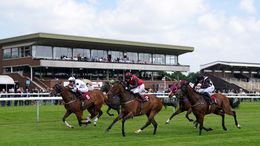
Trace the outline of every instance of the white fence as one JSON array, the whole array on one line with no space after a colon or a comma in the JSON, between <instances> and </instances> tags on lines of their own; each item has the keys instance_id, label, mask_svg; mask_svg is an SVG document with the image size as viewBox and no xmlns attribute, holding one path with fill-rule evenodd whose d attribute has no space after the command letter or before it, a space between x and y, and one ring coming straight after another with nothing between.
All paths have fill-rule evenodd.
<instances>
[{"instance_id":1,"label":"white fence","mask_svg":"<svg viewBox=\"0 0 260 146\"><path fill-rule=\"evenodd\" d=\"M0 101L36 101L36 121L39 122L40 116L40 101L45 100L62 100L62 98L60 97L50 97L50 94L48 93L1 93L0 96ZM242 96L238 95L226 96L229 98L236 98L245 99L249 99L252 101L255 99L260 99L260 95L258 94L246 94ZM156 97L163 98L167 98L168 96L167 94L163 94L151 93L152 94L159 95ZM174 96L173 98L175 98Z\"/></svg>"}]
</instances>

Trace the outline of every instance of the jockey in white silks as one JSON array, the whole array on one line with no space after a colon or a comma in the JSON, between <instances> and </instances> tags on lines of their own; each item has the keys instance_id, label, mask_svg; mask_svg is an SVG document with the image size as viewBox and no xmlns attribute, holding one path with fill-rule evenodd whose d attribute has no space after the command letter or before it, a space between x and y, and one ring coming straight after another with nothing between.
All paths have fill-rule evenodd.
<instances>
[{"instance_id":1,"label":"jockey in white silks","mask_svg":"<svg viewBox=\"0 0 260 146\"><path fill-rule=\"evenodd\" d=\"M213 93L215 89L215 86L214 86L212 81L206 76L199 75L197 78L197 81L195 83L193 88L199 93L201 93L207 95L208 98L204 99L210 104L211 104L211 96L210 98L211 93Z\"/></svg>"},{"instance_id":2,"label":"jockey in white silks","mask_svg":"<svg viewBox=\"0 0 260 146\"><path fill-rule=\"evenodd\" d=\"M75 92L80 91L82 93L88 92L88 88L86 84L86 83L79 79L75 79L74 77L70 77L68 80L69 82L69 86L71 90L71 91Z\"/></svg>"}]
</instances>

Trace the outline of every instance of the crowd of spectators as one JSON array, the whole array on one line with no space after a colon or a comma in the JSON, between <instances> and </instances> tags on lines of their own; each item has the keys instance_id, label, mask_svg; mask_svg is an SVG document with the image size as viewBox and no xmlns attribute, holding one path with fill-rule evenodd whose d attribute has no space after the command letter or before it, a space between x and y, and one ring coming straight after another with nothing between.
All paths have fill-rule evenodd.
<instances>
[{"instance_id":1,"label":"crowd of spectators","mask_svg":"<svg viewBox=\"0 0 260 146\"><path fill-rule=\"evenodd\" d=\"M35 89L25 88L20 87L16 89L12 87L13 88L9 88L6 92L6 90L7 89L3 88L0 93L0 98L9 98L13 97L17 98L22 97L31 97L35 96L39 97L39 96L43 97L45 96L49 96L49 94L46 95L46 94L43 95L39 93L50 93L46 90L40 90L36 88ZM35 104L35 101L27 100L16 100L12 101L1 101L1 105L2 107L7 106L12 106L10 105L17 106L26 106ZM59 103L58 100L51 100L53 101L49 101L53 104L57 104ZM43 104L46 105L48 101L43 101Z\"/></svg>"},{"instance_id":2,"label":"crowd of spectators","mask_svg":"<svg viewBox=\"0 0 260 146\"><path fill-rule=\"evenodd\" d=\"M79 53L77 56L73 57L68 57L64 55L60 57L62 61L63 60L68 60L77 61L94 62L98 62L115 63L129 63L144 64L148 64L148 62L140 60L137 61L129 59L129 57L125 56L124 56L121 58L118 57L113 59L112 58L109 54L108 57L99 57L97 56L89 58L90 57L82 57Z\"/></svg>"}]
</instances>

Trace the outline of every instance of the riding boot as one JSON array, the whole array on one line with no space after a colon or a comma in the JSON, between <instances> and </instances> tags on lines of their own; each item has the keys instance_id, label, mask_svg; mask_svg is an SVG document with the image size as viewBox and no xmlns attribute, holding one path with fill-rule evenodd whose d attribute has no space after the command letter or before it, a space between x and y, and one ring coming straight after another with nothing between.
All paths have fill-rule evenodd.
<instances>
[{"instance_id":1,"label":"riding boot","mask_svg":"<svg viewBox=\"0 0 260 146\"><path fill-rule=\"evenodd\" d=\"M145 99L139 94L141 93L134 93L134 96L138 98L141 102L145 102Z\"/></svg>"},{"instance_id":2,"label":"riding boot","mask_svg":"<svg viewBox=\"0 0 260 146\"><path fill-rule=\"evenodd\" d=\"M205 92L204 94L206 95L206 101L210 106L212 103L211 97L209 93Z\"/></svg>"},{"instance_id":3,"label":"riding boot","mask_svg":"<svg viewBox=\"0 0 260 146\"><path fill-rule=\"evenodd\" d=\"M140 114L142 114L142 112L144 105L144 100L140 94L141 93L134 93L134 96L137 97L140 102L141 106L140 104Z\"/></svg>"},{"instance_id":4,"label":"riding boot","mask_svg":"<svg viewBox=\"0 0 260 146\"><path fill-rule=\"evenodd\" d=\"M212 112L211 111L212 103L211 97L209 93L205 92L204 95L205 93L206 97L205 99L208 104L208 113Z\"/></svg>"},{"instance_id":5,"label":"riding boot","mask_svg":"<svg viewBox=\"0 0 260 146\"><path fill-rule=\"evenodd\" d=\"M83 110L84 104L83 94L78 90L76 91L76 95L79 99L81 103L80 108L82 110Z\"/></svg>"}]
</instances>

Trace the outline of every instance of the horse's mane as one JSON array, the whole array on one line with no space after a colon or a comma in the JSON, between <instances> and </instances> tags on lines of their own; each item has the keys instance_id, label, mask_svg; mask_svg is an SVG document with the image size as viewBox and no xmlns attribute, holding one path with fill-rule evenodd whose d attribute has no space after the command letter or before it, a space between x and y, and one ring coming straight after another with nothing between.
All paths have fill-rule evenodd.
<instances>
[{"instance_id":1,"label":"horse's mane","mask_svg":"<svg viewBox=\"0 0 260 146\"><path fill-rule=\"evenodd\" d=\"M124 91L128 93L129 94L134 96L132 92L130 90L126 90L126 88L125 90L126 84L123 80L119 79L120 80L116 80L114 84L116 83L122 86Z\"/></svg>"}]
</instances>

